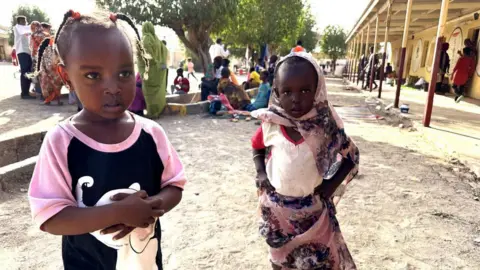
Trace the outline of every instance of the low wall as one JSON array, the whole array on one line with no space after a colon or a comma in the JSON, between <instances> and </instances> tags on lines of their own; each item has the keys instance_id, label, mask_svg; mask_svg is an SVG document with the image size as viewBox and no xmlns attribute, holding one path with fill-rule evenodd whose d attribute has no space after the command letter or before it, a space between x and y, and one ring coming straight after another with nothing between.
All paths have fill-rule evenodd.
<instances>
[{"instance_id":1,"label":"low wall","mask_svg":"<svg viewBox=\"0 0 480 270\"><path fill-rule=\"evenodd\" d=\"M0 140L0 190L8 190L11 183L29 183L37 158L38 153L42 144L46 131L43 131L13 138L5 140ZM184 95L171 95L167 96L167 107L162 115L178 115L182 116L196 114L200 114L208 112L209 106L209 101L199 101L200 97L200 93L192 93ZM258 94L258 88L246 90L249 96L253 98Z\"/></svg>"},{"instance_id":2,"label":"low wall","mask_svg":"<svg viewBox=\"0 0 480 270\"><path fill-rule=\"evenodd\" d=\"M167 95L166 100L167 100L167 104L169 103L173 103L186 104L199 102L201 98L201 96L200 92L195 92L197 93L191 93L179 95L177 94Z\"/></svg>"},{"instance_id":3,"label":"low wall","mask_svg":"<svg viewBox=\"0 0 480 270\"><path fill-rule=\"evenodd\" d=\"M45 135L47 131L42 131L44 132L39 132L17 137L10 139L0 141L0 168L5 166L11 164L24 160L33 156L37 155L39 151Z\"/></svg>"},{"instance_id":4,"label":"low wall","mask_svg":"<svg viewBox=\"0 0 480 270\"><path fill-rule=\"evenodd\" d=\"M167 105L162 115L176 115L183 116L195 114L199 114L208 112L209 106L209 101L199 101L191 103L190 104L189 100L200 100L200 93L191 93L183 95L171 95L167 96ZM247 94L252 98L258 94L258 88L254 88L252 89L246 90Z\"/></svg>"}]
</instances>

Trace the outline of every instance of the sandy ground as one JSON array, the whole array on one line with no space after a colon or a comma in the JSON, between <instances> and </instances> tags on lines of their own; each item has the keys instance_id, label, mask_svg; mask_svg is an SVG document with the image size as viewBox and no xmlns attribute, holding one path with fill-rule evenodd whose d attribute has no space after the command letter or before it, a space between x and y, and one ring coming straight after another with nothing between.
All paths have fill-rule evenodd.
<instances>
[{"instance_id":1,"label":"sandy ground","mask_svg":"<svg viewBox=\"0 0 480 270\"><path fill-rule=\"evenodd\" d=\"M359 93L344 90L340 87L331 86L337 82L329 81L330 98L336 106L343 106L347 131L356 141L361 150L361 172L359 177L353 181L338 208L338 218L347 242L359 269L480 269L480 218L478 214L480 190L478 184L465 167L444 154L423 138L419 132L411 132L366 117L360 113L349 113L348 108L364 105L365 97ZM198 269L268 269L267 248L257 232L256 194L253 182L254 173L249 140L257 126L252 122L232 123L223 119L216 119L206 116L191 116L182 118L165 118L160 120L184 162L189 180L182 203L162 219L164 234L163 245L165 270ZM0 269L61 269L60 248L60 238L43 233L33 226L25 193L20 190L28 185L24 182L10 192L1 194L0 203Z\"/></svg>"}]
</instances>

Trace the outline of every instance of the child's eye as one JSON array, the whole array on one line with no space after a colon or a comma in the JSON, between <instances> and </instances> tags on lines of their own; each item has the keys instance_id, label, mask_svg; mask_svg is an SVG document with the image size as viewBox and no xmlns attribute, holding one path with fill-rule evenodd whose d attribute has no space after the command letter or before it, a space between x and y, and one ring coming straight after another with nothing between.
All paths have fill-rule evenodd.
<instances>
[{"instance_id":1,"label":"child's eye","mask_svg":"<svg viewBox=\"0 0 480 270\"><path fill-rule=\"evenodd\" d=\"M302 93L309 93L312 91L309 89L304 89L303 88Z\"/></svg>"},{"instance_id":2,"label":"child's eye","mask_svg":"<svg viewBox=\"0 0 480 270\"><path fill-rule=\"evenodd\" d=\"M291 91L286 91L282 93L284 94L282 95L289 96L291 95Z\"/></svg>"},{"instance_id":3,"label":"child's eye","mask_svg":"<svg viewBox=\"0 0 480 270\"><path fill-rule=\"evenodd\" d=\"M119 76L122 78L127 78L131 76L132 74L132 72L130 71L123 71L121 72L120 72Z\"/></svg>"},{"instance_id":4,"label":"child's eye","mask_svg":"<svg viewBox=\"0 0 480 270\"><path fill-rule=\"evenodd\" d=\"M95 72L91 72L84 75L84 76L89 79L94 80L95 80L99 79L100 75L99 73Z\"/></svg>"}]
</instances>

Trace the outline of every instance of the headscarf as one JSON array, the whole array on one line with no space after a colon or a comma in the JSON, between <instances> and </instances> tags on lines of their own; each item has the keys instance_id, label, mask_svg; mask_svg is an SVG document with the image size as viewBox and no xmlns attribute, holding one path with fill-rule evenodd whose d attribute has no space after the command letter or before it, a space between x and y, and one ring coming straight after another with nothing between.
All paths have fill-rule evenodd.
<instances>
[{"instance_id":1,"label":"headscarf","mask_svg":"<svg viewBox=\"0 0 480 270\"><path fill-rule=\"evenodd\" d=\"M341 163L342 158L350 159L355 165L344 181L344 185L340 186L336 191L335 196L341 196L344 191L345 185L349 183L358 172L359 158L359 152L354 142L345 134L343 122L327 99L327 91L324 76L314 58L309 54L305 52L294 52L281 59L277 66L277 68L287 59L293 57L299 57L305 59L311 63L317 73L318 79L313 108L306 114L300 118L294 118L286 113L280 106L279 98L275 90L273 91L270 103L269 108L259 110L252 112L252 116L261 120L267 122L294 128L300 133L314 154L315 159L318 172L327 180L336 173Z\"/></svg>"},{"instance_id":2,"label":"headscarf","mask_svg":"<svg viewBox=\"0 0 480 270\"><path fill-rule=\"evenodd\" d=\"M41 30L41 24L37 21L33 21L32 23L31 21L30 28L32 33L36 32L40 30Z\"/></svg>"},{"instance_id":3,"label":"headscarf","mask_svg":"<svg viewBox=\"0 0 480 270\"><path fill-rule=\"evenodd\" d=\"M250 73L250 80L253 80L253 82L260 84L261 82L259 73L255 71L254 71Z\"/></svg>"}]
</instances>

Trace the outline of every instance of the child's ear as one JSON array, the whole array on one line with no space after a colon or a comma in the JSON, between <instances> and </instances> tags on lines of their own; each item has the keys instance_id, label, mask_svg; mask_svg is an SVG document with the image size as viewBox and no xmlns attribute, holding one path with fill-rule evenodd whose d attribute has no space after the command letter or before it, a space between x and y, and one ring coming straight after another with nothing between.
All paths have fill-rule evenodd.
<instances>
[{"instance_id":1,"label":"child's ear","mask_svg":"<svg viewBox=\"0 0 480 270\"><path fill-rule=\"evenodd\" d=\"M70 80L69 81L69 77L65 67L63 64L58 64L57 67L57 71L67 89L68 89L71 91L73 91L73 87Z\"/></svg>"}]
</instances>

